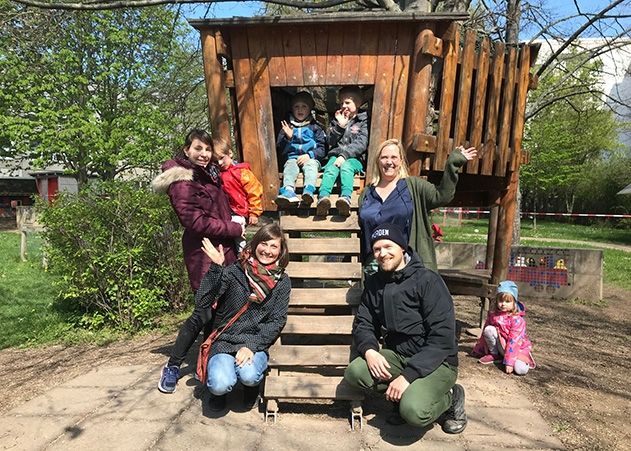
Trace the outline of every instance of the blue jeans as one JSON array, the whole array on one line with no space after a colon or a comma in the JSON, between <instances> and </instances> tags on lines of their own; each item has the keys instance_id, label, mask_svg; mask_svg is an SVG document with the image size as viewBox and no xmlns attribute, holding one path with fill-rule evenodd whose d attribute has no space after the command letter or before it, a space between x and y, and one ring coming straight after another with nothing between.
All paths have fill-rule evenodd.
<instances>
[{"instance_id":1,"label":"blue jeans","mask_svg":"<svg viewBox=\"0 0 631 451\"><path fill-rule=\"evenodd\" d=\"M212 356L209 360L207 371L207 386L212 394L218 396L223 395L231 391L238 381L247 386L255 386L259 385L263 378L268 365L268 355L264 352L255 352L252 361L240 367L236 365L234 355L222 353Z\"/></svg>"},{"instance_id":2,"label":"blue jeans","mask_svg":"<svg viewBox=\"0 0 631 451\"><path fill-rule=\"evenodd\" d=\"M320 165L319 161L315 159L310 159L301 167L297 165L296 159L289 159L285 164L283 170L283 187L287 188L288 187L295 188L296 180L301 168L304 174L304 185L305 187L309 185L315 187Z\"/></svg>"}]
</instances>

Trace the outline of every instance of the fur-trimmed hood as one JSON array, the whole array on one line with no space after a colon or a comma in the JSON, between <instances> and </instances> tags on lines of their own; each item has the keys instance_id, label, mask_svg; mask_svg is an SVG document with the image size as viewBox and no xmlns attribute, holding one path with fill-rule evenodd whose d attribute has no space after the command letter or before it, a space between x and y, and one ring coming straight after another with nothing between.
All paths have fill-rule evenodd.
<instances>
[{"instance_id":1,"label":"fur-trimmed hood","mask_svg":"<svg viewBox=\"0 0 631 451\"><path fill-rule=\"evenodd\" d=\"M154 178L151 184L153 191L157 193L167 193L168 189L172 183L180 181L193 181L194 175L193 169L189 169L176 164L175 164Z\"/></svg>"}]
</instances>

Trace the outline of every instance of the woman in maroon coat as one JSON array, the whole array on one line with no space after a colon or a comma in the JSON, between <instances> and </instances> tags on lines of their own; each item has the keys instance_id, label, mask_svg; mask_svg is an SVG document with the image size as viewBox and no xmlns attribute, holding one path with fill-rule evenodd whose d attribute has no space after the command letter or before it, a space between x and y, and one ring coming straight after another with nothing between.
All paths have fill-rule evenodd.
<instances>
[{"instance_id":1,"label":"woman in maroon coat","mask_svg":"<svg viewBox=\"0 0 631 451\"><path fill-rule=\"evenodd\" d=\"M199 288L202 279L210 266L211 261L202 250L202 238L207 237L217 249L223 249L226 265L236 261L235 238L244 236L244 226L231 220L231 212L226 194L222 190L218 167L212 161L212 138L206 131L194 129L188 133L183 148L174 158L164 163L162 167L163 172L151 182L154 191L167 193L180 222L185 230L182 238L184 258L188 273L190 284L194 292ZM209 306L197 306L192 314L185 322L181 328L171 353L169 361L163 370L158 387L162 392L173 393L179 376L179 367L205 324L211 319Z\"/></svg>"},{"instance_id":2,"label":"woman in maroon coat","mask_svg":"<svg viewBox=\"0 0 631 451\"><path fill-rule=\"evenodd\" d=\"M210 265L210 260L202 250L202 238L208 237L216 248L222 244L227 265L237 260L234 245L234 239L243 235L244 230L242 225L231 221L231 212L227 196L221 188L221 184L218 167L212 161L212 139L206 131L194 129L187 136L183 148L174 159L166 161L162 167L163 172L151 182L154 191L167 193L180 222L185 230L182 238L184 258L193 292L197 290Z\"/></svg>"}]
</instances>

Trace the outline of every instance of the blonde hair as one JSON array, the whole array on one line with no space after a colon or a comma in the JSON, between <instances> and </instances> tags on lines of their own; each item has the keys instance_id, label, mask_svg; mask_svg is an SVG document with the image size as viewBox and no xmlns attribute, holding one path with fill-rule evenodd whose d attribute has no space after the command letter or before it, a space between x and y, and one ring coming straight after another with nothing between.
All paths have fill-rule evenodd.
<instances>
[{"instance_id":1,"label":"blonde hair","mask_svg":"<svg viewBox=\"0 0 631 451\"><path fill-rule=\"evenodd\" d=\"M500 300L505 301L505 302L510 300L513 304L513 308L511 312L509 313L514 314L515 314L519 312L519 308L518 308L516 299L509 293L503 292L499 293L497 293L495 303L494 310L497 310L497 302Z\"/></svg>"},{"instance_id":2,"label":"blonde hair","mask_svg":"<svg viewBox=\"0 0 631 451\"><path fill-rule=\"evenodd\" d=\"M398 148L401 162L399 169L398 178L400 179L407 178L409 175L408 165L404 150L402 145L398 139L389 139L381 143L376 153L375 152L370 165L371 173L371 179L370 184L375 186L381 181L381 173L379 169L379 160L382 152L387 146L393 145Z\"/></svg>"},{"instance_id":3,"label":"blonde hair","mask_svg":"<svg viewBox=\"0 0 631 451\"><path fill-rule=\"evenodd\" d=\"M212 146L214 154L225 155L230 155L230 157L233 153L231 148L227 141L223 139L215 139Z\"/></svg>"}]
</instances>

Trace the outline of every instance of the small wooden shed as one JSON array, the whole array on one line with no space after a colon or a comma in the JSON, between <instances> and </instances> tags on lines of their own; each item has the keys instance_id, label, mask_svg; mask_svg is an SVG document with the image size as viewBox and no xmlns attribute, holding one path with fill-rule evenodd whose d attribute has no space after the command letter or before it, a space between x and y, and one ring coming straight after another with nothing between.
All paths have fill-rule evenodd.
<instances>
[{"instance_id":1,"label":"small wooden shed","mask_svg":"<svg viewBox=\"0 0 631 451\"><path fill-rule=\"evenodd\" d=\"M273 201L279 190L279 172L275 140L287 104L282 95L304 89L311 90L357 85L363 89L370 120L369 163L381 141L396 137L403 142L412 174L425 176L431 181L440 180L449 152L460 145L477 147L481 157L468 163L462 172L453 205L492 207L485 270L442 274L453 294L468 294L487 298L492 288L507 273L519 167L526 160L521 149L527 92L531 81L530 70L539 48L527 45L507 46L461 28L459 23L468 16L457 13L409 13L361 12L275 17L239 18L189 21L201 34L212 135L233 143L263 183L265 209L276 210ZM318 221L308 216L281 216L281 223L292 238L290 249L297 257L288 267L293 285L291 306L305 309L306 314L290 318L283 334L349 335L353 317L346 310L357 304L359 291L355 283L361 279L357 216ZM358 395L340 382L339 371L349 361L349 345L327 342L315 350L282 339L270 354L272 370L265 389L267 399L299 397L357 399ZM303 241L304 232L345 231L350 237ZM327 263L304 262L301 257L308 254L324 255ZM320 368L337 368L338 379L325 379ZM322 319L310 314L314 312L335 313ZM311 380L303 373L309 369L317 373ZM282 377L283 370L291 377L297 370L301 378ZM334 254L344 256L344 261L329 258ZM340 282L332 287L326 284L332 280ZM275 408L268 406L268 413L275 415Z\"/></svg>"}]
</instances>

